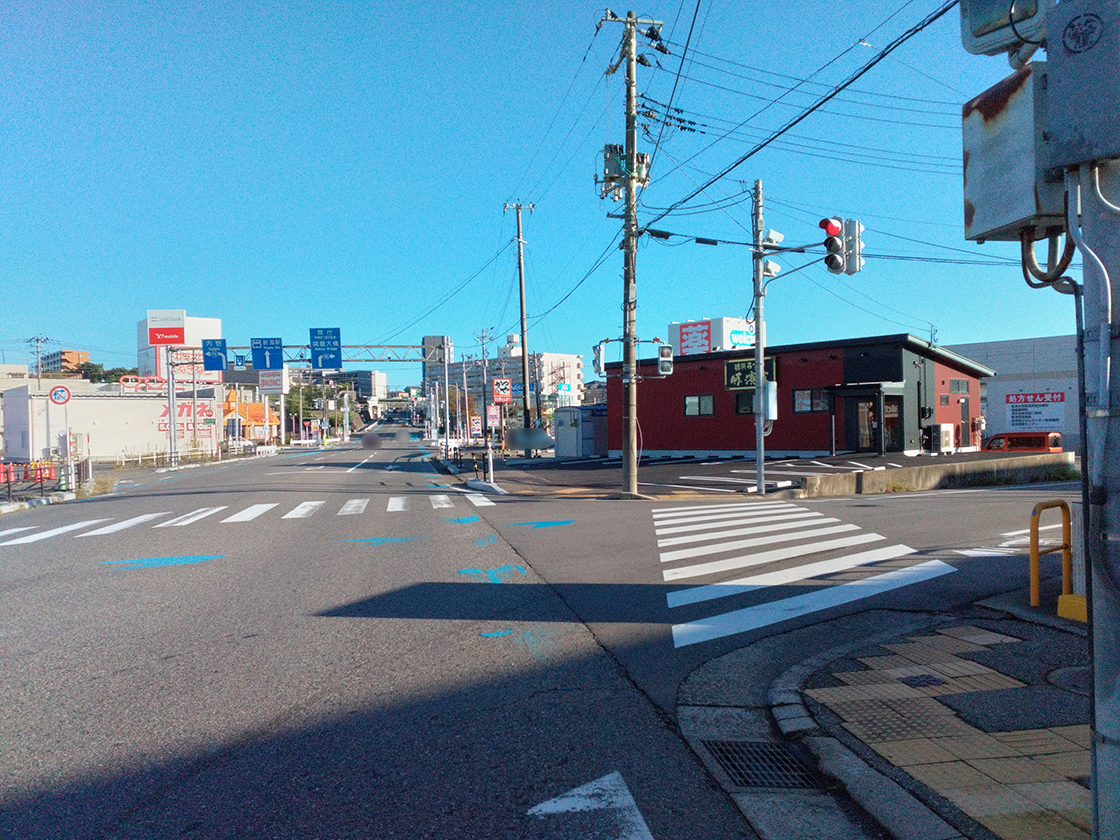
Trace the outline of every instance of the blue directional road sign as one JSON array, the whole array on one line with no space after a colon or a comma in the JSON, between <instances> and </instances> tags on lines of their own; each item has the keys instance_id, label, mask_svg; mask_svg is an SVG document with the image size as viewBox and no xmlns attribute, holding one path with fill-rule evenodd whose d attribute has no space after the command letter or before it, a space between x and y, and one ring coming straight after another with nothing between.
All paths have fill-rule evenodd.
<instances>
[{"instance_id":1,"label":"blue directional road sign","mask_svg":"<svg viewBox=\"0 0 1120 840\"><path fill-rule=\"evenodd\" d=\"M342 355L340 333L340 328L310 328L310 337L311 365L313 369L342 369Z\"/></svg>"},{"instance_id":2,"label":"blue directional road sign","mask_svg":"<svg viewBox=\"0 0 1120 840\"><path fill-rule=\"evenodd\" d=\"M227 369L228 364L226 343L225 339L202 339L202 347L204 370L223 371Z\"/></svg>"},{"instance_id":3,"label":"blue directional road sign","mask_svg":"<svg viewBox=\"0 0 1120 840\"><path fill-rule=\"evenodd\" d=\"M254 370L283 370L283 347L281 338L253 338L250 343Z\"/></svg>"}]
</instances>

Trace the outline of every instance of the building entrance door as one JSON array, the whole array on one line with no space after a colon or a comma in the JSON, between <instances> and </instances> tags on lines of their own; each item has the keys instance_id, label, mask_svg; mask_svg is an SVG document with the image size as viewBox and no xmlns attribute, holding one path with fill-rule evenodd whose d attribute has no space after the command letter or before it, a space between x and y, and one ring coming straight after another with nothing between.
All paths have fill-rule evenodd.
<instances>
[{"instance_id":1,"label":"building entrance door","mask_svg":"<svg viewBox=\"0 0 1120 840\"><path fill-rule=\"evenodd\" d=\"M884 408L885 416L883 421L884 445L884 451L903 451L903 431L901 422L902 404L902 396L887 396L884 400Z\"/></svg>"},{"instance_id":2,"label":"building entrance door","mask_svg":"<svg viewBox=\"0 0 1120 840\"><path fill-rule=\"evenodd\" d=\"M871 451L876 449L876 433L878 422L876 404L876 400L869 398L858 398L857 403L858 429L858 443L857 450L862 451Z\"/></svg>"}]
</instances>

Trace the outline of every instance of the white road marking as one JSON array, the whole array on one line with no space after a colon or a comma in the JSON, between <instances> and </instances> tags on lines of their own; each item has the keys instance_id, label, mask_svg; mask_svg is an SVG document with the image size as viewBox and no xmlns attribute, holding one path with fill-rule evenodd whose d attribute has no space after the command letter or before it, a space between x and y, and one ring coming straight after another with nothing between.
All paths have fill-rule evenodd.
<instances>
[{"instance_id":1,"label":"white road marking","mask_svg":"<svg viewBox=\"0 0 1120 840\"><path fill-rule=\"evenodd\" d=\"M659 536L666 534L680 533L709 530L713 528L718 528L752 524L764 521L770 521L793 518L819 516L820 513L799 508L792 508L787 511L767 516L759 516L741 517L711 522L701 522L697 524L684 524L671 527L655 527L655 534Z\"/></svg>"},{"instance_id":2,"label":"white road marking","mask_svg":"<svg viewBox=\"0 0 1120 840\"><path fill-rule=\"evenodd\" d=\"M702 505L677 506L669 508L660 508L650 510L655 519L659 516L669 516L702 512L723 512L741 510L753 510L787 504L789 502L770 502L747 501L738 503L721 503Z\"/></svg>"},{"instance_id":3,"label":"white road marking","mask_svg":"<svg viewBox=\"0 0 1120 840\"><path fill-rule=\"evenodd\" d=\"M290 519L307 518L313 515L326 502L320 501L302 502L281 518L283 519Z\"/></svg>"},{"instance_id":4,"label":"white road marking","mask_svg":"<svg viewBox=\"0 0 1120 840\"><path fill-rule=\"evenodd\" d=\"M482 506L494 506L496 503L480 494L474 494L472 493L465 496L473 505L481 507Z\"/></svg>"},{"instance_id":5,"label":"white road marking","mask_svg":"<svg viewBox=\"0 0 1120 840\"><path fill-rule=\"evenodd\" d=\"M772 485L777 489L787 488L792 486L792 481L785 480L773 481L775 482L766 481L766 485ZM747 488L745 492L750 493L757 493L757 485L753 485Z\"/></svg>"},{"instance_id":6,"label":"white road marking","mask_svg":"<svg viewBox=\"0 0 1120 840\"><path fill-rule=\"evenodd\" d=\"M666 597L669 608L697 603L744 593L770 587L783 585L843 571L863 565L897 558L916 552L905 545L894 545L777 571L670 592Z\"/></svg>"},{"instance_id":7,"label":"white road marking","mask_svg":"<svg viewBox=\"0 0 1120 840\"><path fill-rule=\"evenodd\" d=\"M658 548L709 540L786 530L839 522L837 518L827 518L817 513L807 513L805 514L792 514L781 517L767 517L766 520L796 520L794 521L783 521L769 524L701 534L692 534L657 540ZM810 517L813 521L807 522L802 520L806 517Z\"/></svg>"},{"instance_id":8,"label":"white road marking","mask_svg":"<svg viewBox=\"0 0 1120 840\"><path fill-rule=\"evenodd\" d=\"M820 476L826 474L817 471L801 470L778 470L768 467L765 471L765 476L776 475L799 476ZM755 471L749 470L731 470L732 473L740 473L751 474Z\"/></svg>"},{"instance_id":9,"label":"white road marking","mask_svg":"<svg viewBox=\"0 0 1120 840\"><path fill-rule=\"evenodd\" d=\"M0 531L0 537L25 531L34 529L40 526L24 526L1 530Z\"/></svg>"},{"instance_id":10,"label":"white road marking","mask_svg":"<svg viewBox=\"0 0 1120 840\"><path fill-rule=\"evenodd\" d=\"M107 517L79 522L46 531L28 535L0 543L0 546L7 545L19 545L32 543L52 537L57 535L84 528L96 524L109 521Z\"/></svg>"},{"instance_id":11,"label":"white road marking","mask_svg":"<svg viewBox=\"0 0 1120 840\"><path fill-rule=\"evenodd\" d=\"M840 465L828 464L824 462L818 460L814 460L809 462L820 467L829 469L847 471L848 468Z\"/></svg>"},{"instance_id":12,"label":"white road marking","mask_svg":"<svg viewBox=\"0 0 1120 840\"><path fill-rule=\"evenodd\" d=\"M693 485L667 484L648 482L638 482L638 485L643 486L665 487L714 492L735 493L740 491L724 488L716 488Z\"/></svg>"},{"instance_id":13,"label":"white road marking","mask_svg":"<svg viewBox=\"0 0 1120 840\"><path fill-rule=\"evenodd\" d=\"M227 508L229 506L218 506L216 507L206 507L178 517L172 520L155 525L153 528L178 527L191 524L202 519Z\"/></svg>"},{"instance_id":14,"label":"white road marking","mask_svg":"<svg viewBox=\"0 0 1120 840\"><path fill-rule=\"evenodd\" d=\"M1026 529L1003 533L1001 536L1010 537L1025 535L1030 533L1031 529ZM1060 524L1056 524L1045 526L1040 526L1038 530L1041 531L1062 528L1064 525Z\"/></svg>"},{"instance_id":15,"label":"white road marking","mask_svg":"<svg viewBox=\"0 0 1120 840\"><path fill-rule=\"evenodd\" d=\"M826 528L818 528L794 533L732 541L712 546L703 546L660 553L660 559L662 563L721 553L799 539L826 535L861 529L853 524L843 524Z\"/></svg>"},{"instance_id":16,"label":"white road marking","mask_svg":"<svg viewBox=\"0 0 1120 840\"><path fill-rule=\"evenodd\" d=\"M160 512L141 515L88 532L76 535L76 538L104 535L118 532L150 520L163 516L169 515L170 512Z\"/></svg>"},{"instance_id":17,"label":"white road marking","mask_svg":"<svg viewBox=\"0 0 1120 840\"><path fill-rule=\"evenodd\" d=\"M276 502L267 504L259 504L253 505L238 513L232 515L222 520L222 523L241 522L251 521L269 510L278 506Z\"/></svg>"},{"instance_id":18,"label":"white road marking","mask_svg":"<svg viewBox=\"0 0 1120 840\"><path fill-rule=\"evenodd\" d=\"M754 484L754 480L726 477L708 476L682 475L677 477L681 480L709 481L718 482L742 484Z\"/></svg>"},{"instance_id":19,"label":"white road marking","mask_svg":"<svg viewBox=\"0 0 1120 840\"><path fill-rule=\"evenodd\" d=\"M337 515L360 515L364 512L370 500L369 498L361 498L349 500L342 506Z\"/></svg>"},{"instance_id":20,"label":"white road marking","mask_svg":"<svg viewBox=\"0 0 1120 840\"><path fill-rule=\"evenodd\" d=\"M873 468L869 465L864 464L859 462L849 461L848 463L856 466L862 469L867 470L873 470Z\"/></svg>"},{"instance_id":21,"label":"white road marking","mask_svg":"<svg viewBox=\"0 0 1120 840\"><path fill-rule=\"evenodd\" d=\"M734 520L738 518L755 518L765 515L807 510L804 508L787 503L780 505L753 508L738 509L728 513L710 513L704 512L697 514L655 517L655 527L693 523L718 523L722 521Z\"/></svg>"},{"instance_id":22,"label":"white road marking","mask_svg":"<svg viewBox=\"0 0 1120 840\"><path fill-rule=\"evenodd\" d=\"M596 827L595 836L617 840L654 840L634 799L621 774L616 771L535 806L527 812L529 816L544 817L549 815L582 812L605 811L603 826Z\"/></svg>"},{"instance_id":23,"label":"white road marking","mask_svg":"<svg viewBox=\"0 0 1120 840\"><path fill-rule=\"evenodd\" d=\"M666 582L756 566L830 550L843 548L885 539L880 534L866 533L849 537L790 547L690 566L663 571L663 578Z\"/></svg>"},{"instance_id":24,"label":"white road marking","mask_svg":"<svg viewBox=\"0 0 1120 840\"><path fill-rule=\"evenodd\" d=\"M405 497L390 497L387 506L387 512L396 512L409 510L409 499L406 495Z\"/></svg>"},{"instance_id":25,"label":"white road marking","mask_svg":"<svg viewBox=\"0 0 1120 840\"><path fill-rule=\"evenodd\" d=\"M361 462L350 469L346 470L346 473L350 473L358 469L373 458L375 455L370 455L365 459Z\"/></svg>"},{"instance_id":26,"label":"white road marking","mask_svg":"<svg viewBox=\"0 0 1120 840\"><path fill-rule=\"evenodd\" d=\"M448 495L437 494L430 497L431 504L434 509L454 508L454 504Z\"/></svg>"},{"instance_id":27,"label":"white road marking","mask_svg":"<svg viewBox=\"0 0 1120 840\"><path fill-rule=\"evenodd\" d=\"M955 550L953 553L963 556L970 557L981 557L1008 556L1022 553L1020 549L1005 547L981 547L973 549Z\"/></svg>"},{"instance_id":28,"label":"white road marking","mask_svg":"<svg viewBox=\"0 0 1120 840\"><path fill-rule=\"evenodd\" d=\"M938 560L934 560L881 575L825 588L809 594L767 603L672 627L674 647L681 647L745 632L833 607L856 601L953 572L954 568Z\"/></svg>"}]
</instances>

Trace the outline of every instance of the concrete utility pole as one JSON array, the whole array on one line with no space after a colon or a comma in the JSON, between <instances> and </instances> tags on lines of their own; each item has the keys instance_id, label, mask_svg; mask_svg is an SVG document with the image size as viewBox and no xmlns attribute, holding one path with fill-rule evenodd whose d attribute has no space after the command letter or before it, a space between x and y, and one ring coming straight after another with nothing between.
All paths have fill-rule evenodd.
<instances>
[{"instance_id":1,"label":"concrete utility pole","mask_svg":"<svg viewBox=\"0 0 1120 840\"><path fill-rule=\"evenodd\" d=\"M754 182L754 203L752 219L754 246L753 272L755 337L755 383L754 396L756 447L756 492L759 497L765 495L765 468L764 464L765 446L765 415L766 405L764 355L765 348L764 297L763 255L764 226L762 184L760 179Z\"/></svg>"},{"instance_id":2,"label":"concrete utility pole","mask_svg":"<svg viewBox=\"0 0 1120 840\"><path fill-rule=\"evenodd\" d=\"M41 364L41 348L42 344L49 342L49 338L39 335L28 339L26 343L35 345L36 357L36 365L37 389L41 389L41 375L42 371Z\"/></svg>"},{"instance_id":3,"label":"concrete utility pole","mask_svg":"<svg viewBox=\"0 0 1120 840\"><path fill-rule=\"evenodd\" d=\"M444 424L444 457L450 457L450 431L449 394L450 386L448 368L449 363L448 356L448 348L445 341L441 346L441 353L443 358L444 378L443 396L444 416L443 420Z\"/></svg>"},{"instance_id":4,"label":"concrete utility pole","mask_svg":"<svg viewBox=\"0 0 1120 840\"><path fill-rule=\"evenodd\" d=\"M625 27L621 60L626 62L626 118L624 156L622 179L625 199L624 225L623 332L623 363L622 367L623 405L622 485L620 498L641 498L637 491L638 448L637 441L637 406L636 261L636 253L639 234L636 203L638 182L646 183L648 165L643 161L640 167L637 146L637 106L636 83L637 54L636 43L637 26L649 24L653 28L659 28L663 22L636 18L633 11L628 12L624 21L608 10L601 22L623 22Z\"/></svg>"},{"instance_id":5,"label":"concrete utility pole","mask_svg":"<svg viewBox=\"0 0 1120 840\"><path fill-rule=\"evenodd\" d=\"M523 427L527 430L532 426L529 387L527 332L523 246L521 211L524 205L518 204L505 204L503 211L513 208L516 212L520 303L520 318L523 400ZM527 447L525 451L525 457L529 458L532 454L532 449ZM533 204L526 205L531 213L534 208Z\"/></svg>"},{"instance_id":6,"label":"concrete utility pole","mask_svg":"<svg viewBox=\"0 0 1120 840\"><path fill-rule=\"evenodd\" d=\"M484 328L477 335L481 343L482 395L482 418L483 434L486 446L486 481L493 483L493 457L492 444L490 436L488 417L489 399L488 389L486 345L487 340L493 336Z\"/></svg>"}]
</instances>

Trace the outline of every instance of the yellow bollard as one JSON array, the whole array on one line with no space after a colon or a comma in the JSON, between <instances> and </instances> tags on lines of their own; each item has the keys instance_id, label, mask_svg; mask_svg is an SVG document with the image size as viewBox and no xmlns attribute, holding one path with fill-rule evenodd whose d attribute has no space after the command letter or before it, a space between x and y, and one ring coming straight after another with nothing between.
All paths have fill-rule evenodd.
<instances>
[{"instance_id":1,"label":"yellow bollard","mask_svg":"<svg viewBox=\"0 0 1120 840\"><path fill-rule=\"evenodd\" d=\"M1072 595L1071 515L1068 504L1061 500L1049 500L1036 505L1032 511L1030 523L1030 605L1035 607L1040 606L1040 562L1039 539L1039 521L1042 511L1053 508L1059 508L1062 512L1062 544L1046 552L1062 551L1063 587L1063 595Z\"/></svg>"}]
</instances>

